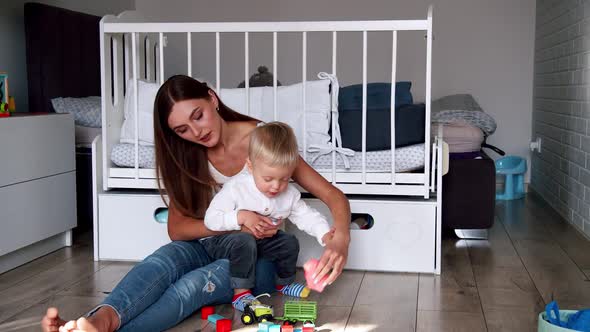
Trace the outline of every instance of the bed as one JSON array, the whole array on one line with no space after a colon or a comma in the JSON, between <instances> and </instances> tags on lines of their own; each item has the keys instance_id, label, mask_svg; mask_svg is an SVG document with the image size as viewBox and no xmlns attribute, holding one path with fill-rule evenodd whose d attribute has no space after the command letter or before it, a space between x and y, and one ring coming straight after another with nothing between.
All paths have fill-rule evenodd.
<instances>
[{"instance_id":1,"label":"bed","mask_svg":"<svg viewBox=\"0 0 590 332\"><path fill-rule=\"evenodd\" d=\"M102 19L100 38L102 133L93 143L93 153L95 216L95 259L139 260L167 241L166 225L154 221L154 216L165 205L158 193L154 167L152 109L154 95L169 73L165 71L164 46L168 34L183 36L187 61L186 74L200 78L200 73L193 70L193 52L191 38L196 34L209 34L215 37L210 48L215 50L214 64L216 79L209 84L226 104L234 109L264 121L283 121L293 126L302 157L326 179L348 195L353 215L373 219L372 228L351 231L352 240L347 268L371 270L440 273L440 234L441 184L443 171L443 143L441 138L431 135L430 111L432 29L432 10L431 6L425 19L385 21L186 23L148 22L138 12L125 12L117 16L106 16ZM300 34L302 54L301 80L288 85L280 85L276 74L270 86L249 87L249 35L263 32L272 39L272 68L277 68L277 42L285 32ZM397 34L405 31L424 31L426 35L426 79L424 104L397 98L408 83L396 81ZM338 34L345 31L362 31L363 71L358 84L341 87L338 81ZM367 33L374 31L391 33L392 60L391 81L374 84L367 82ZM220 80L222 67L220 41L229 33L244 35L244 88L221 87ZM307 65L307 36L317 32L332 33L332 45L324 45L332 55L331 67L309 76ZM301 244L300 265L307 259L318 255L321 249L296 230L287 228L298 237ZM378 243L383 251L393 253L412 252L412 255L373 255L372 248ZM307 202L329 216L327 206L310 196ZM386 123L387 130L374 131L371 126ZM142 229L141 235L135 235L137 229Z\"/></svg>"}]
</instances>

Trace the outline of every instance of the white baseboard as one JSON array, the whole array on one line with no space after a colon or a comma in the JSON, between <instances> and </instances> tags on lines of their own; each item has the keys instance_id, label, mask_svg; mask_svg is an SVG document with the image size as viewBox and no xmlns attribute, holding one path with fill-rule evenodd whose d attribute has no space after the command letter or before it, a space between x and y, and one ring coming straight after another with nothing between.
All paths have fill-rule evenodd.
<instances>
[{"instance_id":1,"label":"white baseboard","mask_svg":"<svg viewBox=\"0 0 590 332\"><path fill-rule=\"evenodd\" d=\"M28 246L7 254L0 257L0 274L29 262L66 246L71 245L71 231L61 233L49 238Z\"/></svg>"}]
</instances>

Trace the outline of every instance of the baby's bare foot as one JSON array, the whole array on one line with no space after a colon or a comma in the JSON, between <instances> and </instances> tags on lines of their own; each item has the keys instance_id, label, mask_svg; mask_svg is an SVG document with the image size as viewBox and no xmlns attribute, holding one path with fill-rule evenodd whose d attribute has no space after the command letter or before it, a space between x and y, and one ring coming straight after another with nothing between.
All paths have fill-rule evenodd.
<instances>
[{"instance_id":1,"label":"baby's bare foot","mask_svg":"<svg viewBox=\"0 0 590 332\"><path fill-rule=\"evenodd\" d=\"M58 314L58 310L56 308L50 307L52 308L48 308L46 314L43 318L41 322L41 326L43 331L46 332L55 332L59 331L59 327L64 325L66 322L60 318Z\"/></svg>"}]
</instances>

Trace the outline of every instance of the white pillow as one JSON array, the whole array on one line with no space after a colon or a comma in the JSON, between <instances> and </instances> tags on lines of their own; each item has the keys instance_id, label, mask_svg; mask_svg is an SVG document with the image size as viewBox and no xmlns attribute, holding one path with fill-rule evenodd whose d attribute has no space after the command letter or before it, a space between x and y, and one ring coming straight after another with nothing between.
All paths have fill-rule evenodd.
<instances>
[{"instance_id":1,"label":"white pillow","mask_svg":"<svg viewBox=\"0 0 590 332\"><path fill-rule=\"evenodd\" d=\"M56 113L71 113L74 117L75 124L80 126L89 127L100 128L102 123L101 110L101 96L88 96L90 97L74 98L69 97L63 98L60 97L51 99L52 106Z\"/></svg>"},{"instance_id":2,"label":"white pillow","mask_svg":"<svg viewBox=\"0 0 590 332\"><path fill-rule=\"evenodd\" d=\"M325 145L331 141L329 136L331 102L329 78L315 81L306 81L306 100L307 148L311 145ZM277 121L285 122L293 128L301 151L303 150L303 128L302 83L277 87ZM138 80L139 97L138 102L139 126L139 145L154 145L153 128L153 107L156 94L159 88L159 84ZM255 87L249 89L249 102L250 106L249 115L265 122L274 121L274 104L273 87ZM135 140L135 123L133 82L131 80L128 84L129 89L125 98L124 112L125 118L121 130L120 142L133 144ZM232 109L243 114L247 113L245 96L246 88L236 88L234 89L221 89L219 94L222 101Z\"/></svg>"},{"instance_id":3,"label":"white pillow","mask_svg":"<svg viewBox=\"0 0 590 332\"><path fill-rule=\"evenodd\" d=\"M141 80L137 81L139 93L138 103L139 127L139 144L144 145L154 145L153 107L156 95L160 85L156 83L151 83ZM135 142L135 117L134 100L135 96L133 80L129 80L127 84L127 93L125 97L124 112L124 121L121 129L120 142L134 144Z\"/></svg>"},{"instance_id":4,"label":"white pillow","mask_svg":"<svg viewBox=\"0 0 590 332\"><path fill-rule=\"evenodd\" d=\"M302 82L294 85L277 87L277 119L274 118L274 100L273 87L260 87L250 88L249 105L250 103L249 115L265 122L280 121L289 124L293 129L297 138L300 151L302 151L304 143L303 129ZM330 80L306 81L306 106L307 148L311 145L325 145L331 141L329 136L331 102L330 89ZM220 98L226 105L243 114L247 114L245 95L245 89L221 89Z\"/></svg>"}]
</instances>

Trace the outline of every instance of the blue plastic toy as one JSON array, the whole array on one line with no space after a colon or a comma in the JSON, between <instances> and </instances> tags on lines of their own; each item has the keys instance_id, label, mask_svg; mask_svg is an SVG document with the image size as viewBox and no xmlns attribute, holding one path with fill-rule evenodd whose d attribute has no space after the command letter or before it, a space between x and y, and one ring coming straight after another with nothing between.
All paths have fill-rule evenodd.
<instances>
[{"instance_id":1,"label":"blue plastic toy","mask_svg":"<svg viewBox=\"0 0 590 332\"><path fill-rule=\"evenodd\" d=\"M154 217L157 222L159 223L166 224L168 219L168 209L166 208L158 208L155 213Z\"/></svg>"},{"instance_id":2,"label":"blue plastic toy","mask_svg":"<svg viewBox=\"0 0 590 332\"><path fill-rule=\"evenodd\" d=\"M505 184L504 193L496 193L496 200L510 200L519 199L523 197L525 193L524 186L524 175L527 169L527 163L525 159L517 156L506 156L495 161L496 175L505 175Z\"/></svg>"},{"instance_id":3,"label":"blue plastic toy","mask_svg":"<svg viewBox=\"0 0 590 332\"><path fill-rule=\"evenodd\" d=\"M581 310L567 316L567 319L561 320L562 316L556 302L552 301L551 303L547 304L546 308L545 319L553 325L569 329L573 331L590 332L590 309Z\"/></svg>"}]
</instances>

